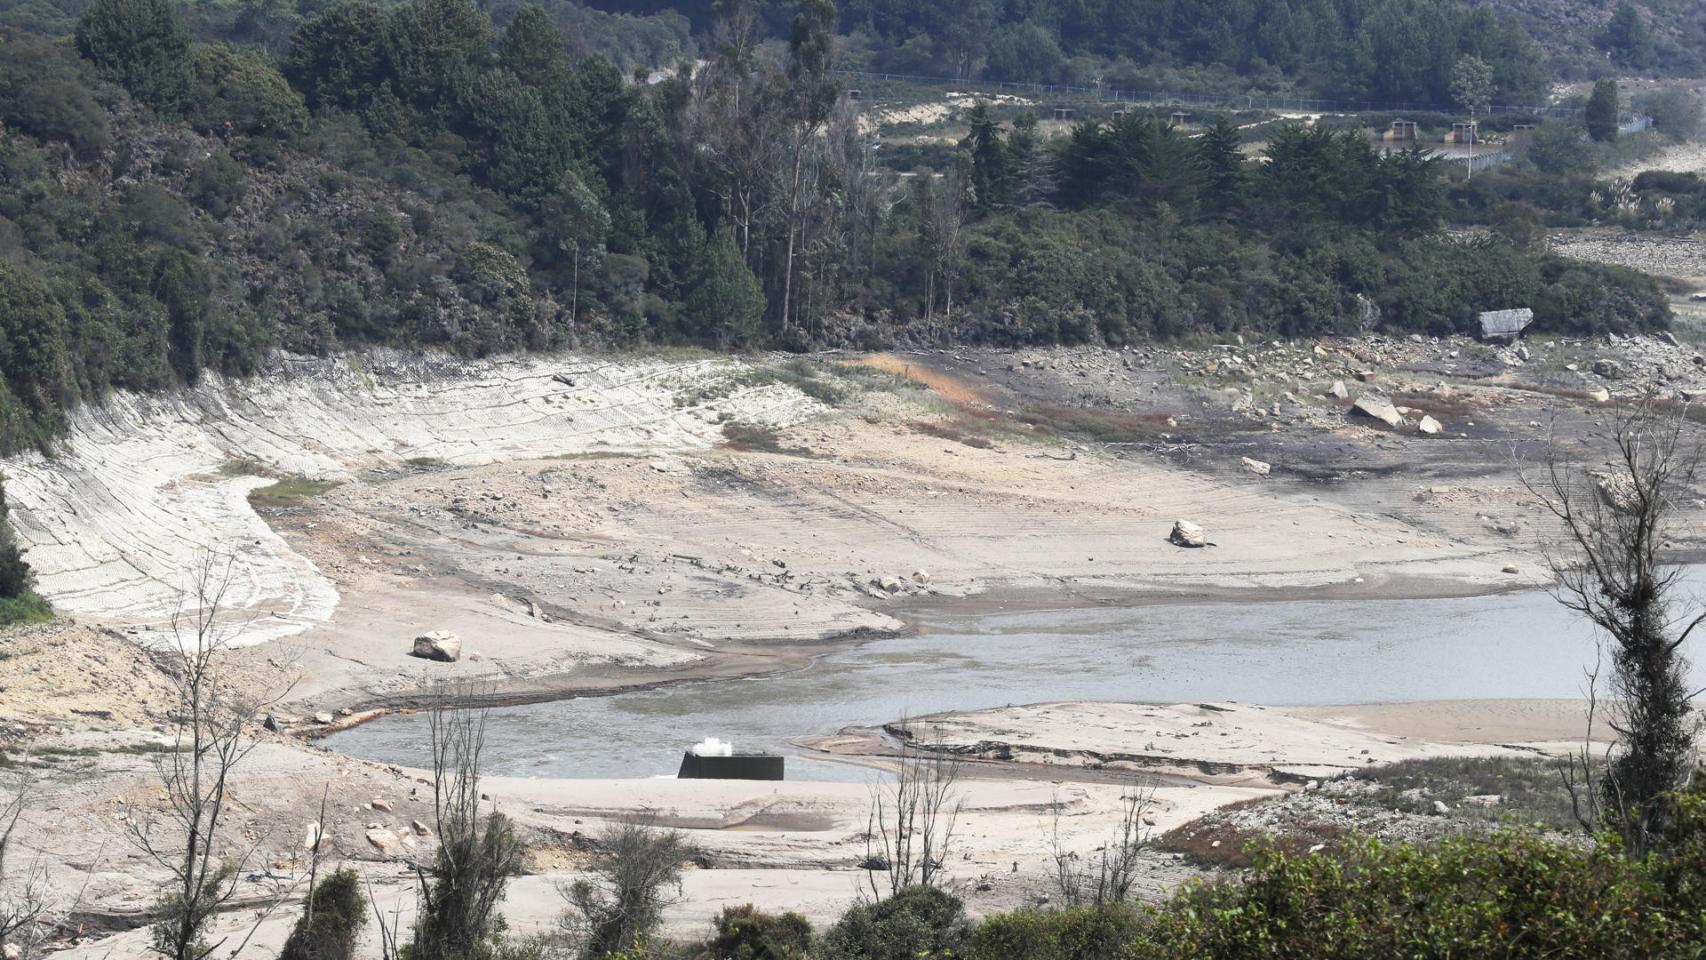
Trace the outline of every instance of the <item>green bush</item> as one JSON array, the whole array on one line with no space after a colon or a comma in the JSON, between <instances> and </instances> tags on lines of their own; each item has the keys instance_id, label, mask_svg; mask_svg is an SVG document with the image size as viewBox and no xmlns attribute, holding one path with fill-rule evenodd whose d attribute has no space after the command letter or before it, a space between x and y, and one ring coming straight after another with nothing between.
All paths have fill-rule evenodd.
<instances>
[{"instance_id":1,"label":"green bush","mask_svg":"<svg viewBox=\"0 0 1706 960\"><path fill-rule=\"evenodd\" d=\"M820 952L823 960L946 960L964 955L970 936L970 929L962 903L957 897L934 887L912 886L874 904L862 903L850 908L824 936Z\"/></svg>"},{"instance_id":2,"label":"green bush","mask_svg":"<svg viewBox=\"0 0 1706 960\"><path fill-rule=\"evenodd\" d=\"M760 911L750 904L737 907L725 907L715 922L715 935L707 946L705 960L810 960L813 932L810 923L798 913L789 912L778 915Z\"/></svg>"},{"instance_id":3,"label":"green bush","mask_svg":"<svg viewBox=\"0 0 1706 960\"><path fill-rule=\"evenodd\" d=\"M1144 916L1139 909L1127 904L1111 904L1100 906L1072 907L1060 910L1025 909L1013 913L993 915L977 925L971 938L967 960L1121 960L1129 947L1143 932Z\"/></svg>"},{"instance_id":4,"label":"green bush","mask_svg":"<svg viewBox=\"0 0 1706 960\"><path fill-rule=\"evenodd\" d=\"M1485 957L1650 958L1687 956L1706 934L1706 902L1676 902L1645 863L1628 861L1613 841L1587 846L1560 843L1523 831L1504 831L1485 837L1454 837L1431 847L1365 841L1346 844L1336 855L1293 855L1275 847L1260 850L1247 877L1191 888L1161 909L1146 936L1135 942L1132 958L1238 958L1254 956L1288 958Z\"/></svg>"},{"instance_id":5,"label":"green bush","mask_svg":"<svg viewBox=\"0 0 1706 960\"><path fill-rule=\"evenodd\" d=\"M223 219L231 213L245 196L248 186L245 168L228 154L220 153L209 157L196 166L191 174L188 189L189 196L196 204L216 218Z\"/></svg>"},{"instance_id":6,"label":"green bush","mask_svg":"<svg viewBox=\"0 0 1706 960\"><path fill-rule=\"evenodd\" d=\"M55 620L55 614L50 604L43 598L32 592L27 592L21 596L11 597L0 596L0 626L47 623ZM5 570L11 564L7 561L0 558L0 570ZM0 573L0 577L9 577L9 574Z\"/></svg>"},{"instance_id":7,"label":"green bush","mask_svg":"<svg viewBox=\"0 0 1706 960\"><path fill-rule=\"evenodd\" d=\"M310 894L303 913L283 947L279 960L351 960L355 954L357 932L366 922L366 901L360 889L360 878L353 869L342 869L320 881Z\"/></svg>"},{"instance_id":8,"label":"green bush","mask_svg":"<svg viewBox=\"0 0 1706 960\"><path fill-rule=\"evenodd\" d=\"M307 122L307 112L301 95L291 88L279 71L253 52L237 51L218 45L204 45L196 49L194 59L196 85L189 118L198 129L226 135L236 134L288 136L303 132Z\"/></svg>"}]
</instances>

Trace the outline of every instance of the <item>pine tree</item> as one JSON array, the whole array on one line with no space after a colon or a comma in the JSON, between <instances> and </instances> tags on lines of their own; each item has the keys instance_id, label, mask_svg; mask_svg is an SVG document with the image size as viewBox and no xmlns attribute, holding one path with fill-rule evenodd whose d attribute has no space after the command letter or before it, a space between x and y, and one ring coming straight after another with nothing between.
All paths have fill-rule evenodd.
<instances>
[{"instance_id":1,"label":"pine tree","mask_svg":"<svg viewBox=\"0 0 1706 960\"><path fill-rule=\"evenodd\" d=\"M1619 106L1617 82L1611 78L1602 78L1596 82L1586 107L1585 122L1590 138L1600 142L1612 142L1618 138Z\"/></svg>"},{"instance_id":2,"label":"pine tree","mask_svg":"<svg viewBox=\"0 0 1706 960\"><path fill-rule=\"evenodd\" d=\"M1644 69L1652 66L1657 58L1653 40L1637 9L1626 0L1617 7L1604 32L1598 39L1599 45L1609 53L1614 61L1622 65Z\"/></svg>"},{"instance_id":3,"label":"pine tree","mask_svg":"<svg viewBox=\"0 0 1706 960\"><path fill-rule=\"evenodd\" d=\"M195 84L191 36L169 0L98 0L82 17L75 32L78 52L115 78L137 99L163 113L174 113L189 101Z\"/></svg>"},{"instance_id":4,"label":"pine tree","mask_svg":"<svg viewBox=\"0 0 1706 960\"><path fill-rule=\"evenodd\" d=\"M688 321L695 329L714 333L717 339L726 346L748 346L755 342L762 330L761 324L766 303L761 287L741 256L728 230L715 230L702 249L694 273L692 285L686 302Z\"/></svg>"}]
</instances>

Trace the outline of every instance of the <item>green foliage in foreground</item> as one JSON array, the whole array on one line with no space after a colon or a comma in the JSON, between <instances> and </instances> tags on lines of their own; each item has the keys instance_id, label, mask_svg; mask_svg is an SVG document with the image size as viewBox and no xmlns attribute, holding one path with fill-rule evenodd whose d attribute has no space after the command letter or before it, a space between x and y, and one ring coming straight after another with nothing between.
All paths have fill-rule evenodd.
<instances>
[{"instance_id":1,"label":"green foliage in foreground","mask_svg":"<svg viewBox=\"0 0 1706 960\"><path fill-rule=\"evenodd\" d=\"M366 899L361 891L361 879L353 869L344 868L320 881L311 893L303 913L286 942L279 960L350 960L355 954L357 932L367 922Z\"/></svg>"},{"instance_id":2,"label":"green foliage in foreground","mask_svg":"<svg viewBox=\"0 0 1706 960\"><path fill-rule=\"evenodd\" d=\"M701 960L947 960L1242 960L1259 957L1304 960L1387 960L1391 958L1561 958L1568 960L1679 960L1706 956L1706 790L1677 798L1675 826L1660 854L1631 859L1613 838L1561 840L1514 828L1422 845L1354 840L1324 852L1301 854L1278 845L1260 845L1244 875L1189 886L1158 907L1124 904L1051 910L1029 908L968 923L960 900L938 889L912 888L878 904L858 903L812 944L796 918L770 916L748 907L724 912Z\"/></svg>"},{"instance_id":3,"label":"green foliage in foreground","mask_svg":"<svg viewBox=\"0 0 1706 960\"><path fill-rule=\"evenodd\" d=\"M26 625L51 622L55 616L53 609L47 601L34 592L28 592L18 597L0 597L0 626Z\"/></svg>"}]
</instances>

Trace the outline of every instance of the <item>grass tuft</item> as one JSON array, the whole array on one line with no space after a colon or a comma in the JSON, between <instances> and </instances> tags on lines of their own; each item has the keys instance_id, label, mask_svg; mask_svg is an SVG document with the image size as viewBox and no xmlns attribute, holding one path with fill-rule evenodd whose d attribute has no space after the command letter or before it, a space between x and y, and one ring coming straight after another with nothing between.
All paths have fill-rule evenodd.
<instances>
[{"instance_id":1,"label":"grass tuft","mask_svg":"<svg viewBox=\"0 0 1706 960\"><path fill-rule=\"evenodd\" d=\"M18 597L0 598L0 626L22 625L47 623L56 619L50 603L34 592L27 592ZM6 658L6 654L0 650L0 659Z\"/></svg>"},{"instance_id":2,"label":"grass tuft","mask_svg":"<svg viewBox=\"0 0 1706 960\"><path fill-rule=\"evenodd\" d=\"M312 479L299 476L283 477L270 485L252 490L248 497L251 506L257 509L298 507L310 499L321 496L339 485L337 481Z\"/></svg>"}]
</instances>

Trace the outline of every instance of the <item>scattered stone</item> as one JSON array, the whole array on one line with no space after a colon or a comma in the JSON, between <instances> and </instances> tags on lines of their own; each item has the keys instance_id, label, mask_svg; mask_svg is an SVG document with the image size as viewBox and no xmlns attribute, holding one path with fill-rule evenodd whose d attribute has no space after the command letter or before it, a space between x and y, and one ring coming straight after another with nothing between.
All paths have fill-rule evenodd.
<instances>
[{"instance_id":1,"label":"scattered stone","mask_svg":"<svg viewBox=\"0 0 1706 960\"><path fill-rule=\"evenodd\" d=\"M1365 395L1356 399L1351 412L1380 421L1391 427L1399 427L1402 422L1402 417L1391 403L1383 399L1369 395Z\"/></svg>"},{"instance_id":2,"label":"scattered stone","mask_svg":"<svg viewBox=\"0 0 1706 960\"><path fill-rule=\"evenodd\" d=\"M1608 389L1600 387L1589 392L1589 398L1595 402L1600 403L1606 403L1610 401L1611 395Z\"/></svg>"},{"instance_id":3,"label":"scattered stone","mask_svg":"<svg viewBox=\"0 0 1706 960\"><path fill-rule=\"evenodd\" d=\"M1683 345L1674 335L1668 331L1659 331L1653 335L1658 340L1674 348L1679 348Z\"/></svg>"},{"instance_id":4,"label":"scattered stone","mask_svg":"<svg viewBox=\"0 0 1706 960\"><path fill-rule=\"evenodd\" d=\"M1624 375L1624 370L1622 364L1615 360L1607 358L1601 358L1594 361L1591 369L1594 374L1607 379L1621 379Z\"/></svg>"},{"instance_id":5,"label":"scattered stone","mask_svg":"<svg viewBox=\"0 0 1706 960\"><path fill-rule=\"evenodd\" d=\"M1362 382L1367 383L1375 381L1379 375L1374 371L1365 371L1357 372L1358 379Z\"/></svg>"},{"instance_id":6,"label":"scattered stone","mask_svg":"<svg viewBox=\"0 0 1706 960\"><path fill-rule=\"evenodd\" d=\"M1192 548L1198 548L1206 546L1207 542L1202 528L1196 523L1186 520L1176 520L1169 537L1170 542L1178 546Z\"/></svg>"},{"instance_id":7,"label":"scattered stone","mask_svg":"<svg viewBox=\"0 0 1706 960\"><path fill-rule=\"evenodd\" d=\"M890 594L896 594L900 592L904 589L904 583L900 578L891 576L881 578L878 585L882 590Z\"/></svg>"},{"instance_id":8,"label":"scattered stone","mask_svg":"<svg viewBox=\"0 0 1706 960\"><path fill-rule=\"evenodd\" d=\"M1331 396L1340 400L1348 399L1348 390L1342 380L1335 380L1327 392Z\"/></svg>"},{"instance_id":9,"label":"scattered stone","mask_svg":"<svg viewBox=\"0 0 1706 960\"><path fill-rule=\"evenodd\" d=\"M931 575L926 571L921 569L913 571L911 578L916 585L923 586L928 585L931 581Z\"/></svg>"},{"instance_id":10,"label":"scattered stone","mask_svg":"<svg viewBox=\"0 0 1706 960\"><path fill-rule=\"evenodd\" d=\"M1442 801L1436 800L1432 804L1435 814L1440 815L1448 815L1450 812L1450 807Z\"/></svg>"},{"instance_id":11,"label":"scattered stone","mask_svg":"<svg viewBox=\"0 0 1706 960\"><path fill-rule=\"evenodd\" d=\"M455 662L460 658L461 642L456 634L442 630L435 630L414 639L411 656L441 662Z\"/></svg>"},{"instance_id":12,"label":"scattered stone","mask_svg":"<svg viewBox=\"0 0 1706 960\"><path fill-rule=\"evenodd\" d=\"M1486 807L1499 806L1502 802L1502 795L1498 794L1488 794L1486 795L1480 795L1468 796L1463 799L1463 803Z\"/></svg>"},{"instance_id":13,"label":"scattered stone","mask_svg":"<svg viewBox=\"0 0 1706 960\"><path fill-rule=\"evenodd\" d=\"M1424 415L1421 419L1418 425L1418 431L1423 434L1428 435L1436 435L1442 432L1442 426L1439 422L1429 415Z\"/></svg>"},{"instance_id":14,"label":"scattered stone","mask_svg":"<svg viewBox=\"0 0 1706 960\"><path fill-rule=\"evenodd\" d=\"M412 821L411 827L415 835L421 837L428 837L432 835L431 829L421 821L417 819Z\"/></svg>"},{"instance_id":15,"label":"scattered stone","mask_svg":"<svg viewBox=\"0 0 1706 960\"><path fill-rule=\"evenodd\" d=\"M332 724L335 720L333 714L326 712L318 712L313 715L314 722L321 725L327 725Z\"/></svg>"},{"instance_id":16,"label":"scattered stone","mask_svg":"<svg viewBox=\"0 0 1706 960\"><path fill-rule=\"evenodd\" d=\"M388 857L397 855L402 852L403 846L401 839L395 831L382 827L370 827L365 834L366 840L381 854Z\"/></svg>"},{"instance_id":17,"label":"scattered stone","mask_svg":"<svg viewBox=\"0 0 1706 960\"><path fill-rule=\"evenodd\" d=\"M1520 573L1519 568L1514 565L1507 565L1502 568L1502 573L1510 575L1514 575Z\"/></svg>"},{"instance_id":18,"label":"scattered stone","mask_svg":"<svg viewBox=\"0 0 1706 960\"><path fill-rule=\"evenodd\" d=\"M393 808L392 804L387 800L380 798L370 802L370 808L377 811L384 812L391 812Z\"/></svg>"},{"instance_id":19,"label":"scattered stone","mask_svg":"<svg viewBox=\"0 0 1706 960\"><path fill-rule=\"evenodd\" d=\"M1271 466L1269 463L1257 460L1246 456L1241 458L1243 468L1251 473L1261 477L1268 477L1271 471Z\"/></svg>"}]
</instances>

